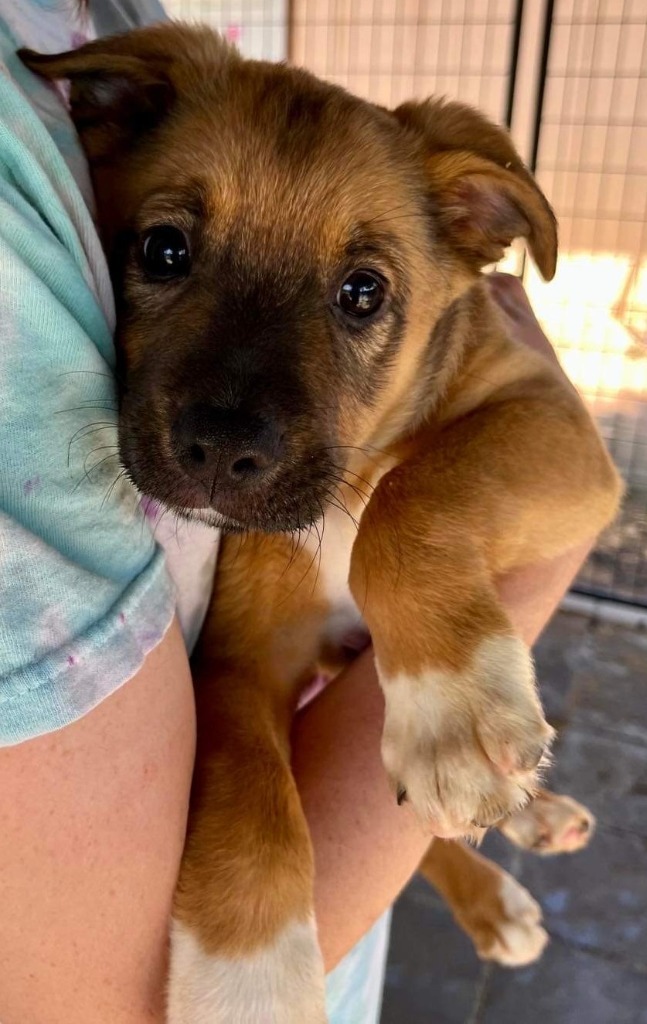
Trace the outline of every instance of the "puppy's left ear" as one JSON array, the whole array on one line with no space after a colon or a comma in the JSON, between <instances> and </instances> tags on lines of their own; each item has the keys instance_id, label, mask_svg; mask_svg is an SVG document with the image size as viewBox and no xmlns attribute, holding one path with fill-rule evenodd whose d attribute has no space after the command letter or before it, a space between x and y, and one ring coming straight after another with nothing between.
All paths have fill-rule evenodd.
<instances>
[{"instance_id":1,"label":"puppy's left ear","mask_svg":"<svg viewBox=\"0 0 647 1024\"><path fill-rule=\"evenodd\" d=\"M41 54L28 49L19 50L18 55L24 64L35 73L49 80L68 79L70 83L70 112L88 157L92 161L107 160L126 148L159 123L171 107L174 97L174 88L161 59L136 53L128 36L98 40L72 51L51 55Z\"/></svg>"},{"instance_id":2,"label":"puppy's left ear","mask_svg":"<svg viewBox=\"0 0 647 1024\"><path fill-rule=\"evenodd\" d=\"M405 103L392 113L404 128L418 140L425 166L433 206L441 233L475 270L502 258L505 249L516 237L524 237L544 279L549 280L554 276L557 256L557 225L551 207L517 154L508 134L470 107L440 99L419 103Z\"/></svg>"}]
</instances>

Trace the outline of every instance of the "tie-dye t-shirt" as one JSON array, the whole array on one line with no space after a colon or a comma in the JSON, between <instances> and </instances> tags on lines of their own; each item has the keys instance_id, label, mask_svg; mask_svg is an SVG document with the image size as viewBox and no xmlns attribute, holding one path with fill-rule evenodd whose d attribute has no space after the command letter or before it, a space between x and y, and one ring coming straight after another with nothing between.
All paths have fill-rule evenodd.
<instances>
[{"instance_id":1,"label":"tie-dye t-shirt","mask_svg":"<svg viewBox=\"0 0 647 1024\"><path fill-rule=\"evenodd\" d=\"M92 0L89 16L72 0L0 0L0 747L59 729L83 716L138 671L146 655L159 642L177 611L189 651L197 637L210 593L217 550L217 535L198 525L168 523L151 502L138 495L120 472L116 443L114 307L109 275L93 219L93 200L87 166L67 111L65 89L45 83L28 72L14 55L20 45L51 53L76 47L94 36L125 30L165 17L156 0ZM374 1024L378 1019L388 924L384 917L327 979L331 1024Z\"/></svg>"},{"instance_id":2,"label":"tie-dye t-shirt","mask_svg":"<svg viewBox=\"0 0 647 1024\"><path fill-rule=\"evenodd\" d=\"M160 641L176 608L189 649L196 639L209 596L217 548L217 535L204 527L160 519L153 504L141 499L120 471L116 442L115 357L112 337L115 314L110 279L92 217L93 201L87 165L65 105L65 88L38 80L14 56L20 44L49 53L70 49L101 32L121 30L164 17L154 0L137 0L136 15L125 0L103 0L91 6L94 21L72 0L0 0L0 505L0 746L63 727L91 709L137 671L147 653Z\"/></svg>"}]
</instances>

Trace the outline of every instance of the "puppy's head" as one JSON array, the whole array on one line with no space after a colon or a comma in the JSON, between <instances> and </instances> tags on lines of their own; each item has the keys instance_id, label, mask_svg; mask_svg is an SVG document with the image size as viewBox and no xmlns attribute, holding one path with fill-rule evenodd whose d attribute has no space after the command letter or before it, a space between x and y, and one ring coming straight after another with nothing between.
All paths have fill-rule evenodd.
<instances>
[{"instance_id":1,"label":"puppy's head","mask_svg":"<svg viewBox=\"0 0 647 1024\"><path fill-rule=\"evenodd\" d=\"M349 452L394 436L414 419L423 381L429 401L449 355L446 331L434 331L443 313L515 236L525 236L543 274L552 277L556 254L555 224L550 208L519 160L506 134L469 108L441 101L406 105L393 112L381 110L297 69L244 60L210 31L179 25L165 25L95 42L71 53L47 57L22 50L21 57L35 73L71 81L71 111L91 165L101 225L120 305L117 342L121 366L120 445L122 460L138 488L179 512L233 528L294 530L318 518L345 468Z\"/></svg>"}]
</instances>

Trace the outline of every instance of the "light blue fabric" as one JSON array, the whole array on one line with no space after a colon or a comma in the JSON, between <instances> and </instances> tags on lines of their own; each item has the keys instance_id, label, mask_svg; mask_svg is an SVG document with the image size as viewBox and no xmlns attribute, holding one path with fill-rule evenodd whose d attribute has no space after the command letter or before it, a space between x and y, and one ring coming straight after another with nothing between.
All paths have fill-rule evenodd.
<instances>
[{"instance_id":1,"label":"light blue fabric","mask_svg":"<svg viewBox=\"0 0 647 1024\"><path fill-rule=\"evenodd\" d=\"M52 53L81 43L84 25L70 24L75 5L43 0L0 0L0 747L60 728L83 716L137 671L145 656L161 639L172 617L176 600L163 552L157 549L135 491L117 475L113 340L114 308L108 273L92 216L92 197L87 167L59 93L27 72L14 55L20 44ZM390 915L384 916L326 980L330 1024L378 1024ZM155 0L93 0L94 21L100 32L119 31L164 16ZM194 587L205 592L210 568L205 558L206 573L192 572ZM185 638L194 635L198 612L185 627Z\"/></svg>"},{"instance_id":2,"label":"light blue fabric","mask_svg":"<svg viewBox=\"0 0 647 1024\"><path fill-rule=\"evenodd\" d=\"M168 627L175 605L173 588L131 486L118 476L114 382L113 309L108 273L89 207L89 181L82 152L59 94L25 70L15 56L17 45L57 42L62 49L75 42L70 29L66 38L62 5L2 2L0 14L0 745L15 743L64 726L83 715L134 674ZM22 15L26 33L19 32ZM35 26L39 39L29 37Z\"/></svg>"},{"instance_id":3,"label":"light blue fabric","mask_svg":"<svg viewBox=\"0 0 647 1024\"><path fill-rule=\"evenodd\" d=\"M381 917L367 934L327 977L326 1000L330 1024L379 1024L387 953L390 933L391 910Z\"/></svg>"}]
</instances>

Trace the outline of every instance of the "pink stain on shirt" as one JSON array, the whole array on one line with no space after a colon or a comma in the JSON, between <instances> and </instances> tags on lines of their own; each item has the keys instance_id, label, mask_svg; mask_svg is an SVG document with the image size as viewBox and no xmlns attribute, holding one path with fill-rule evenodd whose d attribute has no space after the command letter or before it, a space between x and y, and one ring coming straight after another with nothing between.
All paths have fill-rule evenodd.
<instances>
[{"instance_id":1,"label":"pink stain on shirt","mask_svg":"<svg viewBox=\"0 0 647 1024\"><path fill-rule=\"evenodd\" d=\"M39 491L41 484L40 478L37 474L36 476L24 482L23 487L23 492L26 498Z\"/></svg>"},{"instance_id":2,"label":"pink stain on shirt","mask_svg":"<svg viewBox=\"0 0 647 1024\"><path fill-rule=\"evenodd\" d=\"M81 47L89 41L89 37L83 33L79 31L73 31L71 35L70 45L70 49L76 49Z\"/></svg>"},{"instance_id":3,"label":"pink stain on shirt","mask_svg":"<svg viewBox=\"0 0 647 1024\"><path fill-rule=\"evenodd\" d=\"M153 645L155 645L159 642L160 636L159 632L155 630L146 630L139 635L138 639L141 644L148 649Z\"/></svg>"},{"instance_id":4,"label":"pink stain on shirt","mask_svg":"<svg viewBox=\"0 0 647 1024\"><path fill-rule=\"evenodd\" d=\"M144 496L140 500L140 507L146 518L152 521L156 520L160 512L161 507L154 499Z\"/></svg>"}]
</instances>

